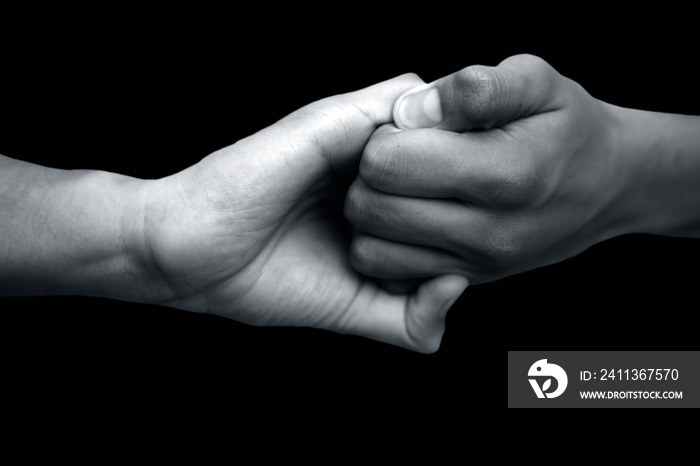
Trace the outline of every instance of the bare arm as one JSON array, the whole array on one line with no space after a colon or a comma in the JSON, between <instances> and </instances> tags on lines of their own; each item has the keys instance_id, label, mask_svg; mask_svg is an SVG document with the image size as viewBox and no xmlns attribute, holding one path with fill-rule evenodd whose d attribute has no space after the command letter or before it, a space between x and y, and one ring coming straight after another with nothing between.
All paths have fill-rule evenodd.
<instances>
[{"instance_id":1,"label":"bare arm","mask_svg":"<svg viewBox=\"0 0 700 466\"><path fill-rule=\"evenodd\" d=\"M342 200L349 182L343 173L357 166L364 145L379 125L390 122L392 105L400 94L421 82L415 75L404 75L364 89L311 103L271 126L214 153L181 172L156 180L140 180L105 172L56 170L0 157L0 295L90 295L139 302L156 303L188 311L213 313L253 325L307 326L363 336L423 352L437 351L444 331L446 312L469 284L465 278L453 275L424 279L417 287L404 293L393 293L356 272L349 264L348 249L351 232L336 201Z\"/></svg>"},{"instance_id":2,"label":"bare arm","mask_svg":"<svg viewBox=\"0 0 700 466\"><path fill-rule=\"evenodd\" d=\"M147 286L143 228L142 196L144 181L106 172L85 170L58 170L0 156L0 295L90 295L134 301L143 300Z\"/></svg>"},{"instance_id":3,"label":"bare arm","mask_svg":"<svg viewBox=\"0 0 700 466\"><path fill-rule=\"evenodd\" d=\"M638 232L681 237L700 237L700 117L650 112L614 107L613 112L618 122L618 152L621 162L632 168L620 182L627 187L618 215L627 224L626 232Z\"/></svg>"}]
</instances>

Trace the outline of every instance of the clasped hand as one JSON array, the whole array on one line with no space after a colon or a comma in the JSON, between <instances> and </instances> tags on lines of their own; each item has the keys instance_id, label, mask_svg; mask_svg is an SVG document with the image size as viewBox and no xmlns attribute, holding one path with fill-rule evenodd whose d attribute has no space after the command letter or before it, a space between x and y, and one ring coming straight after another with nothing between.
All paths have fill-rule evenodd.
<instances>
[{"instance_id":1,"label":"clasped hand","mask_svg":"<svg viewBox=\"0 0 700 466\"><path fill-rule=\"evenodd\" d=\"M183 171L158 180L143 180L97 170L59 170L0 156L0 257L0 295L84 295L163 305L189 311L211 313L253 325L306 326L362 336L426 353L438 350L444 333L446 313L467 287L564 260L607 238L632 232L700 237L700 152L699 117L628 110L599 101L538 57L522 55L506 59L496 67L472 66L427 84L411 73L357 91L313 102L257 133L217 151Z\"/></svg>"},{"instance_id":2,"label":"clasped hand","mask_svg":"<svg viewBox=\"0 0 700 466\"><path fill-rule=\"evenodd\" d=\"M607 238L629 233L700 237L700 119L695 116L664 114L617 107L598 100L536 56L521 55L506 59L496 67L472 66L427 84L411 73L357 91L313 102L261 131L212 154L183 171L158 180L143 180L96 170L59 170L0 156L0 257L0 295L83 295L159 304L190 311L213 313L253 325L306 326L359 335L422 352L436 352L444 335L446 313L467 287L564 260Z\"/></svg>"},{"instance_id":3,"label":"clasped hand","mask_svg":"<svg viewBox=\"0 0 700 466\"><path fill-rule=\"evenodd\" d=\"M355 267L364 274L385 279L410 279L455 273L467 277L475 285L566 259L615 233L614 222L620 184L613 177L626 174L613 151L616 124L610 107L587 94L579 85L565 78L540 59L530 56L515 56L494 67L473 66L408 92L396 103L394 115L397 125L387 124L374 132L363 153L357 178L348 193L345 214L360 233L354 237L351 258Z\"/></svg>"},{"instance_id":4,"label":"clasped hand","mask_svg":"<svg viewBox=\"0 0 700 466\"><path fill-rule=\"evenodd\" d=\"M433 352L441 345L445 314L469 283L482 283L570 257L615 231L611 210L617 191L604 174L617 171L616 160L611 157L615 122L607 105L590 97L583 89L534 56L516 56L495 67L472 66L427 85L414 75L405 75L356 92L325 99L306 106L260 132L215 153L189 169L147 185L146 243L164 285L155 301L182 309L214 313L255 325L304 325L357 334L424 352ZM384 284L409 280L416 285L406 293L389 292Z\"/></svg>"}]
</instances>

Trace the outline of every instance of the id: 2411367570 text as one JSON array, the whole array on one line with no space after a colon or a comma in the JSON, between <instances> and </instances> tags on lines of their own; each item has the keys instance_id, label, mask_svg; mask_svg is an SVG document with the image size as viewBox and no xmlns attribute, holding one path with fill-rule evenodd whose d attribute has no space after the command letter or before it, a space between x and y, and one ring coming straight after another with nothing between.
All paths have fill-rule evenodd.
<instances>
[{"instance_id":1,"label":"id: 2411367570 text","mask_svg":"<svg viewBox=\"0 0 700 466\"><path fill-rule=\"evenodd\" d=\"M600 380L603 381L610 380L633 381L666 381L671 380L676 381L679 377L679 373L677 369L601 369L595 372L587 371L580 371L580 381Z\"/></svg>"}]
</instances>

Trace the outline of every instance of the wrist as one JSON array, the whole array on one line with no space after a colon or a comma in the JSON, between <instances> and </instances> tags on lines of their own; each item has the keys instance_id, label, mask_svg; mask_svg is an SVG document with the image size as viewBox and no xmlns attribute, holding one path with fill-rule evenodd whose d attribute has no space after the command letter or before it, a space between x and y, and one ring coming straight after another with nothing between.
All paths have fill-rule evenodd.
<instances>
[{"instance_id":1,"label":"wrist","mask_svg":"<svg viewBox=\"0 0 700 466\"><path fill-rule=\"evenodd\" d=\"M145 181L101 171L81 170L57 170L3 157L3 185L0 194L4 209L0 218L3 234L0 240L0 295L84 295L143 302L149 300L152 273L143 236L143 218Z\"/></svg>"},{"instance_id":2,"label":"wrist","mask_svg":"<svg viewBox=\"0 0 700 466\"><path fill-rule=\"evenodd\" d=\"M621 181L623 195L619 204L619 215L624 225L622 233L642 233L677 236L700 236L700 196L697 189L697 184L700 177L700 118L691 116L668 114L614 107L617 124L616 146L614 152L619 162L618 171L621 175Z\"/></svg>"},{"instance_id":3,"label":"wrist","mask_svg":"<svg viewBox=\"0 0 700 466\"><path fill-rule=\"evenodd\" d=\"M611 116L609 131L611 144L606 155L612 159L610 183L614 185L616 195L610 204L611 220L610 227L611 237L635 233L645 233L648 227L645 223L646 216L643 195L647 188L644 184L649 183L648 176L642 176L648 155L647 151L639 144L635 135L640 124L634 110L613 105L605 104Z\"/></svg>"},{"instance_id":4,"label":"wrist","mask_svg":"<svg viewBox=\"0 0 700 466\"><path fill-rule=\"evenodd\" d=\"M56 282L57 293L105 297L127 301L142 302L149 301L153 274L144 237L145 181L112 173L97 171L76 170L71 172L56 188L58 205L57 211L69 216L65 225L59 233L67 252L64 272L59 272Z\"/></svg>"}]
</instances>

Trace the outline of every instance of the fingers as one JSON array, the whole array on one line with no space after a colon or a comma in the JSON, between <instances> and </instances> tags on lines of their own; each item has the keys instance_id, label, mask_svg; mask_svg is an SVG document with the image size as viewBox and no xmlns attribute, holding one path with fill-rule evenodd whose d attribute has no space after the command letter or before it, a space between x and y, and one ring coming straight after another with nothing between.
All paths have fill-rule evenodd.
<instances>
[{"instance_id":1,"label":"fingers","mask_svg":"<svg viewBox=\"0 0 700 466\"><path fill-rule=\"evenodd\" d=\"M433 246L442 245L446 248L456 247L463 242L462 235L463 227L462 222L465 206L457 201L449 200L422 199L391 195L377 191L367 185L362 179L358 178L349 189L345 203L345 216L358 231L370 234L393 241L423 246Z\"/></svg>"},{"instance_id":2,"label":"fingers","mask_svg":"<svg viewBox=\"0 0 700 466\"><path fill-rule=\"evenodd\" d=\"M446 250L432 247L419 246L391 241L370 235L358 233L353 239L350 254L350 262L356 270L365 275L386 280L400 280L410 284L410 279L433 277L446 274L456 274L468 276L468 272L464 267L464 262L461 258Z\"/></svg>"},{"instance_id":3,"label":"fingers","mask_svg":"<svg viewBox=\"0 0 700 466\"><path fill-rule=\"evenodd\" d=\"M333 173L347 173L356 169L363 149L375 129L382 124L391 121L393 104L400 94L422 82L415 74L406 74L361 90L320 100L301 108L274 124L207 157L201 167L208 175L214 176L226 186L235 186L252 199L256 199L262 205L288 206L290 199L298 199L315 183Z\"/></svg>"},{"instance_id":4,"label":"fingers","mask_svg":"<svg viewBox=\"0 0 700 466\"><path fill-rule=\"evenodd\" d=\"M286 117L276 125L276 139L284 138L292 142L296 151L316 158L304 157L306 163L324 161L337 171L343 171L349 166L356 165L363 148L373 131L379 126L392 120L393 105L397 97L406 90L423 82L414 74L406 74L360 90L323 99L308 105Z\"/></svg>"},{"instance_id":5,"label":"fingers","mask_svg":"<svg viewBox=\"0 0 700 466\"><path fill-rule=\"evenodd\" d=\"M454 169L462 165L464 157L460 153L462 139L450 140L450 135L426 134L426 130L415 130L407 133L389 124L381 127L373 134L364 150L359 169L360 175L370 186L388 193L417 197L436 198L461 198L462 182L454 175Z\"/></svg>"},{"instance_id":6,"label":"fingers","mask_svg":"<svg viewBox=\"0 0 700 466\"><path fill-rule=\"evenodd\" d=\"M477 128L486 128L499 127L513 121L527 116L545 111L555 105L556 88L561 77L554 69L541 59L530 55L518 55L505 60L495 67L477 65L469 67L428 84L421 85L406 92L396 101L393 112L394 121L400 129L434 128L452 131L466 131Z\"/></svg>"},{"instance_id":7,"label":"fingers","mask_svg":"<svg viewBox=\"0 0 700 466\"><path fill-rule=\"evenodd\" d=\"M455 273L466 276L475 284L499 278L505 272L515 271L525 263L526 246L533 241L528 229L523 229L518 215L509 215L452 200L425 199L394 195L375 190L358 178L349 189L345 204L345 215L356 230L364 234L359 236L351 249L351 261L357 270L367 275L385 279L408 278L448 273Z\"/></svg>"},{"instance_id":8,"label":"fingers","mask_svg":"<svg viewBox=\"0 0 700 466\"><path fill-rule=\"evenodd\" d=\"M443 198L455 198L472 204L503 209L520 206L540 196L545 189L540 181L542 170L528 154L527 144L516 144L511 136L499 130L463 134L429 129L402 131L391 125L384 125L375 132L365 148L360 165L360 176L366 184L379 191L402 196L438 199Z\"/></svg>"}]
</instances>

